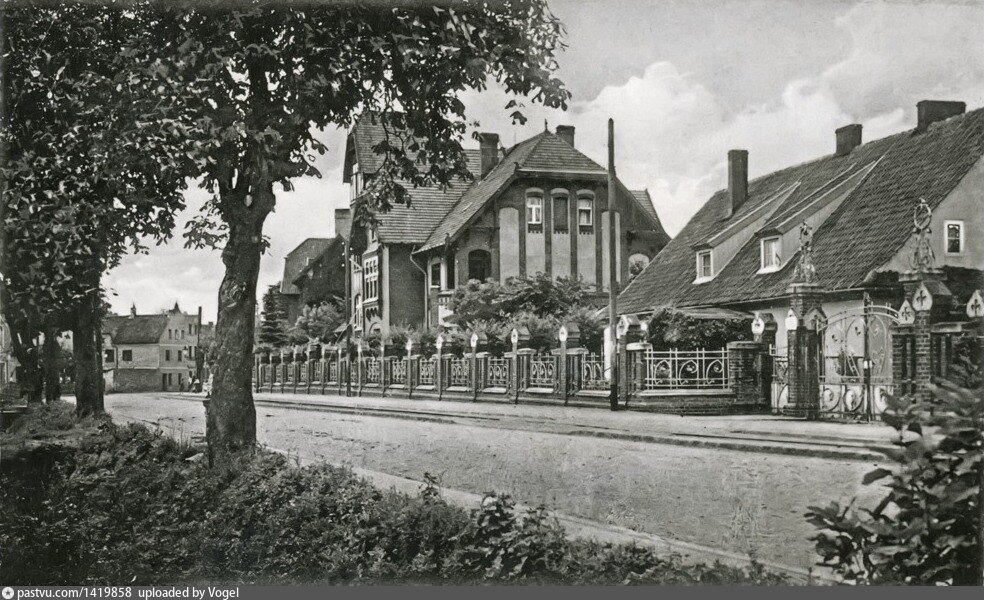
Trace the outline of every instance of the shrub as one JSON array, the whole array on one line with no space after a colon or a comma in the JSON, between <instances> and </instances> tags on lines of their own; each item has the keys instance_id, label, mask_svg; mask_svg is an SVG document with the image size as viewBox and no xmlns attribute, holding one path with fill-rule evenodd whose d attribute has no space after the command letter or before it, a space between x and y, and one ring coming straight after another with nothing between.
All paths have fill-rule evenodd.
<instances>
[{"instance_id":1,"label":"shrub","mask_svg":"<svg viewBox=\"0 0 984 600\"><path fill-rule=\"evenodd\" d=\"M984 467L984 436L981 429L982 403L981 391L946 384L934 390L934 402L916 402L906 398L891 399L883 419L900 433L894 449L887 454L898 462L897 470L875 469L864 477L864 484L870 484L888 477L889 492L873 511L833 503L827 507L810 507L807 517L821 531L813 538L823 562L850 582L866 584L981 585L982 524L981 520L982 474Z\"/></svg>"},{"instance_id":2,"label":"shrub","mask_svg":"<svg viewBox=\"0 0 984 600\"><path fill-rule=\"evenodd\" d=\"M648 322L648 339L655 350L676 349L681 350L716 349L724 348L728 342L752 340L751 327L751 319L698 319L672 308L661 308L654 311Z\"/></svg>"}]
</instances>

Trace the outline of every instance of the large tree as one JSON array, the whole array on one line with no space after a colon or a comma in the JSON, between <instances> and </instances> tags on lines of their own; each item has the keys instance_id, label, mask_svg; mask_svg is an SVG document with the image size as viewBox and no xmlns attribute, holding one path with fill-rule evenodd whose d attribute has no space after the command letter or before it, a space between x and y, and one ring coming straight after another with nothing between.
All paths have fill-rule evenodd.
<instances>
[{"instance_id":1,"label":"large tree","mask_svg":"<svg viewBox=\"0 0 984 600\"><path fill-rule=\"evenodd\" d=\"M461 142L466 131L465 108L457 96L466 89L483 89L491 79L513 92L552 107L565 107L569 94L553 74L563 28L542 0L513 0L505 2L390 3L299 5L257 2L233 8L219 2L214 9L162 6L162 21L131 56L137 60L169 64L168 80L184 96L171 108L195 124L191 135L202 143L193 153L203 166L201 184L212 196L188 233L192 246L221 245L225 274L219 289L214 381L207 422L209 445L219 450L249 447L255 443L255 413L251 390L256 286L264 240L263 223L276 204L275 189L291 190L293 178L317 174L311 153L325 151L317 132L329 126L349 127L358 116L371 113L388 134L375 148L383 163L371 176L356 217L366 222L393 204L413 201L401 181L422 185L445 184L468 174ZM523 119L512 102L506 106L515 119Z\"/></svg>"},{"instance_id":2,"label":"large tree","mask_svg":"<svg viewBox=\"0 0 984 600\"><path fill-rule=\"evenodd\" d=\"M101 360L102 273L116 265L128 251L142 250L142 238L167 239L174 225L174 213L182 207L186 178L196 176L196 162L184 145L195 142L182 113L164 113L159 107L175 104L163 61L136 61L131 50L158 23L154 11L113 9L91 4L37 6L28 3L4 7L3 216L3 312L15 333L15 349L30 381L31 394L38 395L37 335L43 331L48 340L64 329L72 329L79 413L103 411Z\"/></svg>"}]
</instances>

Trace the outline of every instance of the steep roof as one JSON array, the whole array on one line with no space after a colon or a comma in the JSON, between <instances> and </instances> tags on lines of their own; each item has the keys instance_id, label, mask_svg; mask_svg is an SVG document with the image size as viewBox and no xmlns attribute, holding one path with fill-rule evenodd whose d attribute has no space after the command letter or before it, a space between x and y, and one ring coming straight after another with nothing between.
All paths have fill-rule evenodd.
<instances>
[{"instance_id":1,"label":"steep roof","mask_svg":"<svg viewBox=\"0 0 984 600\"><path fill-rule=\"evenodd\" d=\"M342 237L335 237L333 238L329 238L327 243L320 253L311 260L310 263L305 264L303 267L293 279L292 282L296 286L296 282L300 280L307 275L307 273L316 267L321 261L325 260L328 255L329 251L333 249L336 245L342 241Z\"/></svg>"},{"instance_id":2,"label":"steep roof","mask_svg":"<svg viewBox=\"0 0 984 600\"><path fill-rule=\"evenodd\" d=\"M448 237L453 238L462 231L493 197L510 183L517 174L545 172L575 173L598 177L606 175L607 171L553 132L545 131L512 147L501 161L482 179L473 183L453 209L437 226L420 249L422 251L441 246ZM642 195L630 191L619 182L620 189L629 199L639 203L645 213L652 218L654 227L662 231L661 224L647 192Z\"/></svg>"},{"instance_id":3,"label":"steep roof","mask_svg":"<svg viewBox=\"0 0 984 600\"><path fill-rule=\"evenodd\" d=\"M410 205L394 204L390 210L380 216L377 232L381 241L388 243L420 244L426 241L433 230L449 212L470 187L470 182L458 181L444 189L435 186L415 187L404 181L399 181L407 190L410 197ZM476 149L466 149L465 153L469 170L476 179L480 174L480 152Z\"/></svg>"},{"instance_id":4,"label":"steep roof","mask_svg":"<svg viewBox=\"0 0 984 600\"><path fill-rule=\"evenodd\" d=\"M122 316L106 316L103 321L103 333L109 335L114 345L129 344L157 344L166 329L169 317L165 314L154 314L150 315Z\"/></svg>"},{"instance_id":5,"label":"steep roof","mask_svg":"<svg viewBox=\"0 0 984 600\"><path fill-rule=\"evenodd\" d=\"M308 238L302 242L289 253L285 257L284 269L280 293L291 295L300 293L293 282L300 273L308 264L308 258L312 261L324 251L334 238Z\"/></svg>"},{"instance_id":6,"label":"steep roof","mask_svg":"<svg viewBox=\"0 0 984 600\"><path fill-rule=\"evenodd\" d=\"M820 283L829 291L855 288L865 283L875 270L889 262L911 236L911 214L919 198L924 198L935 209L984 154L984 108L934 124L925 132L908 131L864 144L845 156L828 156L750 180L748 201L728 220L721 219L729 199L726 189L716 192L681 231L619 296L619 310L625 313L645 312L657 306L700 306L733 304L782 297L791 280L796 260L793 256L779 272L757 275L760 257L757 237L752 237L710 282L692 284L696 274L694 246L708 240L714 234L795 186L795 191L781 200L772 215L794 214L804 199L836 181L851 169L869 169L831 215L816 230L813 237L814 261Z\"/></svg>"}]
</instances>

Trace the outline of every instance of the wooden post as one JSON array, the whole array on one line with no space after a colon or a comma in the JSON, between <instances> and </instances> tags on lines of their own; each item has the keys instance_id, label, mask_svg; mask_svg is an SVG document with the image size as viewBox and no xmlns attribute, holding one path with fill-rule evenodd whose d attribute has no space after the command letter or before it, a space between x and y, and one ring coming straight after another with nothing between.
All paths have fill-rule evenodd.
<instances>
[{"instance_id":1,"label":"wooden post","mask_svg":"<svg viewBox=\"0 0 984 600\"><path fill-rule=\"evenodd\" d=\"M614 121L610 118L608 122L608 167L607 171L608 185L608 198L609 254L607 258L609 262L609 308L608 313L610 326L611 346L613 354L611 362L612 370L610 392L610 407L612 411L618 411L618 356L616 351L618 342L616 331L618 283L617 276L617 254L620 250L618 242L619 237L616 225L616 181L614 155Z\"/></svg>"}]
</instances>

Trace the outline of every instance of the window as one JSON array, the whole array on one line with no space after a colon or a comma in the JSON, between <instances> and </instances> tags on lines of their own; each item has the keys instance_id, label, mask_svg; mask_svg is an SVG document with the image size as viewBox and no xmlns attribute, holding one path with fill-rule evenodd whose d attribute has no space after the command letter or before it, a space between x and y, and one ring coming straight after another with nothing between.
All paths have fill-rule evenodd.
<instances>
[{"instance_id":1,"label":"window","mask_svg":"<svg viewBox=\"0 0 984 600\"><path fill-rule=\"evenodd\" d=\"M491 277L491 255L488 251L480 249L469 251L468 258L468 263L469 279L477 280L483 282Z\"/></svg>"},{"instance_id":2,"label":"window","mask_svg":"<svg viewBox=\"0 0 984 600\"><path fill-rule=\"evenodd\" d=\"M761 265L760 272L771 272L776 271L781 267L780 244L780 237L770 237L761 240Z\"/></svg>"},{"instance_id":3,"label":"window","mask_svg":"<svg viewBox=\"0 0 984 600\"><path fill-rule=\"evenodd\" d=\"M569 229L568 198L568 194L566 190L554 190L552 194L552 218L554 231L560 233L567 233Z\"/></svg>"},{"instance_id":4,"label":"window","mask_svg":"<svg viewBox=\"0 0 984 600\"><path fill-rule=\"evenodd\" d=\"M370 301L378 298L379 289L378 280L379 276L378 267L378 257L373 257L364 259L363 270L365 300Z\"/></svg>"},{"instance_id":5,"label":"window","mask_svg":"<svg viewBox=\"0 0 984 600\"><path fill-rule=\"evenodd\" d=\"M171 351L168 349L166 349L165 352L165 360L166 362L171 361Z\"/></svg>"},{"instance_id":6,"label":"window","mask_svg":"<svg viewBox=\"0 0 984 600\"><path fill-rule=\"evenodd\" d=\"M696 258L696 268L697 274L696 281L705 281L711 279L713 275L712 264L712 250L705 250L697 253Z\"/></svg>"},{"instance_id":7,"label":"window","mask_svg":"<svg viewBox=\"0 0 984 600\"><path fill-rule=\"evenodd\" d=\"M173 331L170 329L168 329L168 337L169 339L173 339Z\"/></svg>"},{"instance_id":8,"label":"window","mask_svg":"<svg viewBox=\"0 0 984 600\"><path fill-rule=\"evenodd\" d=\"M454 289L456 286L456 264L453 256L448 256L445 262L446 268L446 277L445 275L446 284L445 289Z\"/></svg>"},{"instance_id":9,"label":"window","mask_svg":"<svg viewBox=\"0 0 984 600\"><path fill-rule=\"evenodd\" d=\"M441 284L441 266L440 262L433 262L430 267L430 287L434 289L439 289Z\"/></svg>"},{"instance_id":10,"label":"window","mask_svg":"<svg viewBox=\"0 0 984 600\"><path fill-rule=\"evenodd\" d=\"M538 190L531 190L527 192L526 208L527 224L531 231L542 231L543 215L542 217L543 203L543 199L542 192Z\"/></svg>"},{"instance_id":11,"label":"window","mask_svg":"<svg viewBox=\"0 0 984 600\"><path fill-rule=\"evenodd\" d=\"M193 324L189 324L188 328L188 332L189 334L193 334Z\"/></svg>"},{"instance_id":12,"label":"window","mask_svg":"<svg viewBox=\"0 0 984 600\"><path fill-rule=\"evenodd\" d=\"M591 232L593 225L593 214L594 196L589 192L579 192L578 199L578 227L585 232Z\"/></svg>"},{"instance_id":13,"label":"window","mask_svg":"<svg viewBox=\"0 0 984 600\"><path fill-rule=\"evenodd\" d=\"M111 363L115 362L115 351L112 349L106 349L104 352L104 363Z\"/></svg>"},{"instance_id":14,"label":"window","mask_svg":"<svg viewBox=\"0 0 984 600\"><path fill-rule=\"evenodd\" d=\"M133 360L132 357L132 350L122 350L121 353L121 360L124 362L130 362Z\"/></svg>"},{"instance_id":15,"label":"window","mask_svg":"<svg viewBox=\"0 0 984 600\"><path fill-rule=\"evenodd\" d=\"M945 221L944 227L945 231L945 254L960 254L964 252L964 230L963 221Z\"/></svg>"},{"instance_id":16,"label":"window","mask_svg":"<svg viewBox=\"0 0 984 600\"><path fill-rule=\"evenodd\" d=\"M182 350L178 350L177 355L177 361L180 362L183 360L183 352Z\"/></svg>"}]
</instances>

